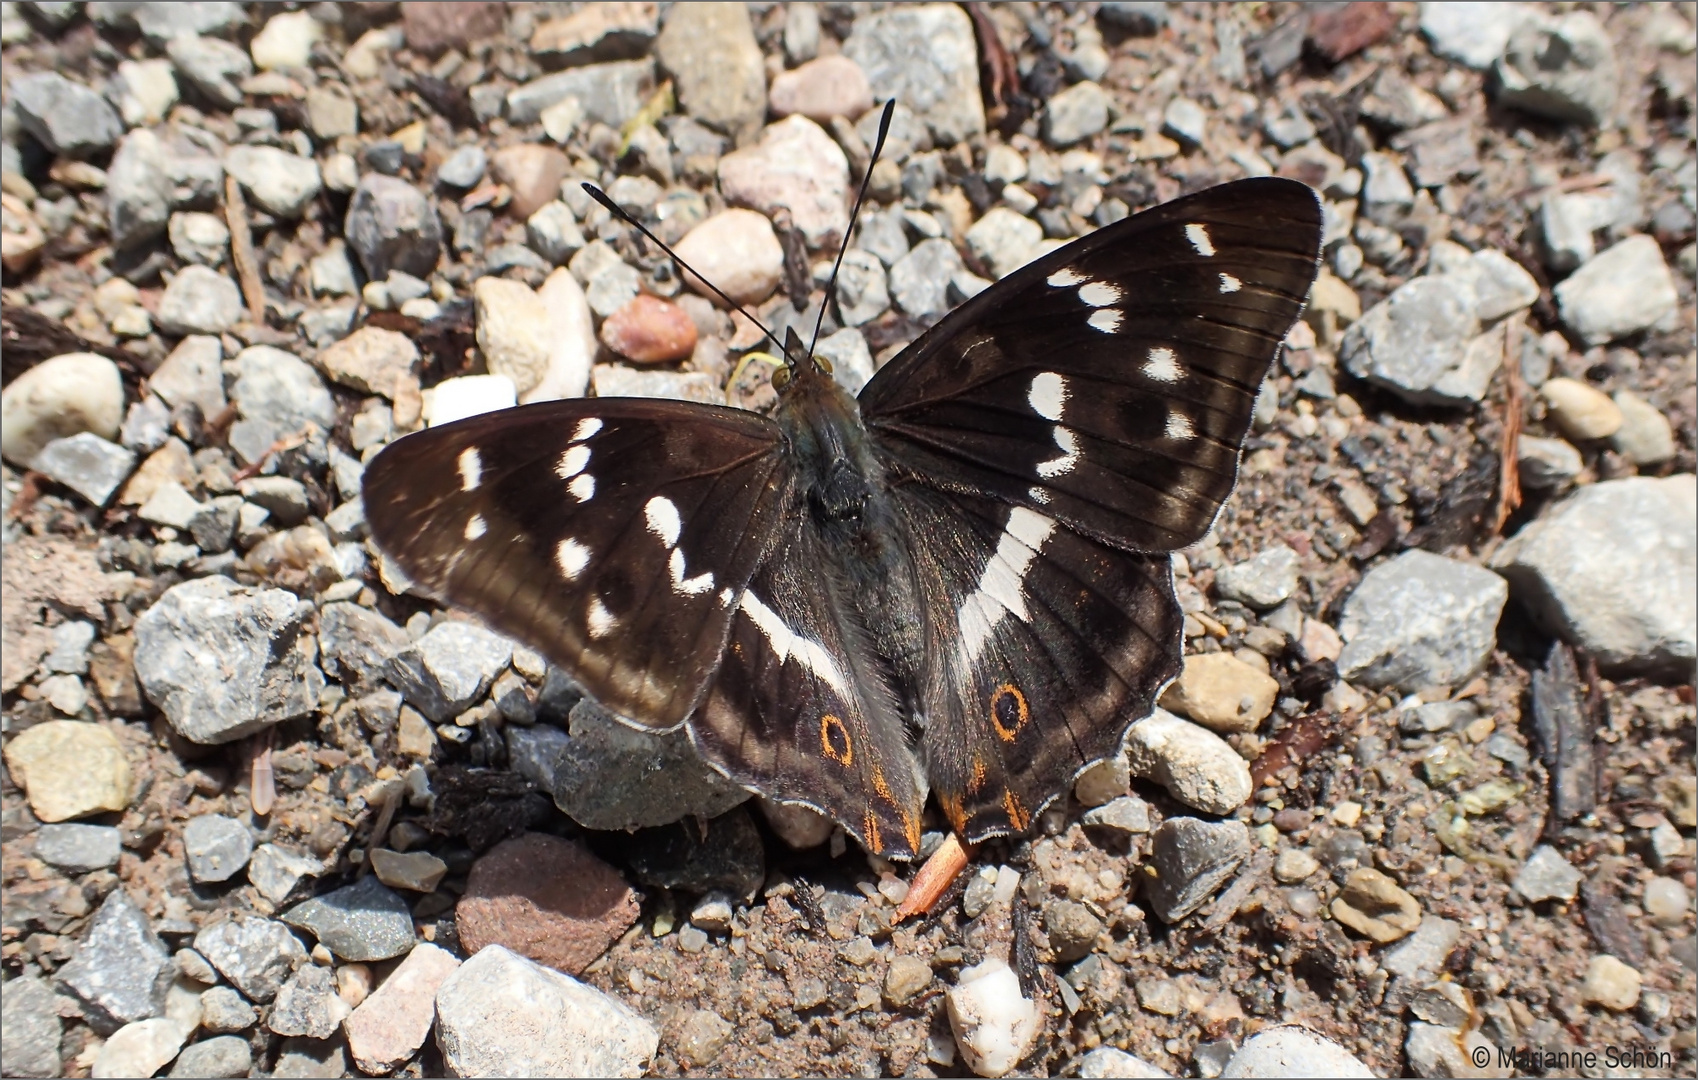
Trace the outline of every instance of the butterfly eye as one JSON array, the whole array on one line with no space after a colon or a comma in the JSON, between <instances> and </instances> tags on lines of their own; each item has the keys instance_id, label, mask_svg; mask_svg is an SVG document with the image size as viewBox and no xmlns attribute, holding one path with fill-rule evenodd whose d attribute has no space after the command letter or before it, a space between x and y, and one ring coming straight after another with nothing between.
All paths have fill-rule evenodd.
<instances>
[{"instance_id":1,"label":"butterfly eye","mask_svg":"<svg viewBox=\"0 0 1698 1080\"><path fill-rule=\"evenodd\" d=\"M781 367L774 371L771 381L772 386L776 390L781 390L790 382L791 372L788 367Z\"/></svg>"},{"instance_id":2,"label":"butterfly eye","mask_svg":"<svg viewBox=\"0 0 1698 1080\"><path fill-rule=\"evenodd\" d=\"M827 374L831 374L834 368L828 358L816 354L813 358L814 362Z\"/></svg>"}]
</instances>

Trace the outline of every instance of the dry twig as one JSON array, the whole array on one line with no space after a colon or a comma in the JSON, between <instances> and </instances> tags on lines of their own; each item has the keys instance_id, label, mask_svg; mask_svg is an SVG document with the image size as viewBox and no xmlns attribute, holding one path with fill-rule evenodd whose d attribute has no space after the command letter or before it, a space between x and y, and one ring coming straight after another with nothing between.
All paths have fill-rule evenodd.
<instances>
[{"instance_id":1,"label":"dry twig","mask_svg":"<svg viewBox=\"0 0 1698 1080\"><path fill-rule=\"evenodd\" d=\"M1513 319L1506 324L1504 346L1505 357L1503 367L1506 379L1506 396L1499 470L1499 497L1493 532L1500 533L1508 519L1522 501L1518 464L1518 445L1523 419L1523 387L1519 369L1520 323Z\"/></svg>"},{"instance_id":2,"label":"dry twig","mask_svg":"<svg viewBox=\"0 0 1698 1080\"><path fill-rule=\"evenodd\" d=\"M245 203L238 181L233 176L225 175L225 216L231 239L232 258L251 321L257 326L265 326L265 298Z\"/></svg>"}]
</instances>

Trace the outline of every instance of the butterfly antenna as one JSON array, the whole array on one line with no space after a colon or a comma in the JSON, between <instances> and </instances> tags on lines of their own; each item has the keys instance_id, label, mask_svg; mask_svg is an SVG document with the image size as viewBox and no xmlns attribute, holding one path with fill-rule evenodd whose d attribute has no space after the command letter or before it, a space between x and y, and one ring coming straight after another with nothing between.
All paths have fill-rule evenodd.
<instances>
[{"instance_id":1,"label":"butterfly antenna","mask_svg":"<svg viewBox=\"0 0 1698 1080\"><path fill-rule=\"evenodd\" d=\"M888 100L882 112L876 140L852 210L850 221L837 254L808 348L808 356L812 356L820 334L826 308L835 294L835 284L849 243L870 185L871 174L882 152L892 120L895 102L893 98Z\"/></svg>"},{"instance_id":2,"label":"butterfly antenna","mask_svg":"<svg viewBox=\"0 0 1698 1080\"><path fill-rule=\"evenodd\" d=\"M581 186L589 196L619 219L637 230L689 273L700 281L731 308L741 313L760 329L771 340L778 344L779 338L745 307L731 298L712 282L692 268L646 226L612 200L603 190L585 181ZM794 365L800 362L800 357L790 356L786 349L788 362Z\"/></svg>"}]
</instances>

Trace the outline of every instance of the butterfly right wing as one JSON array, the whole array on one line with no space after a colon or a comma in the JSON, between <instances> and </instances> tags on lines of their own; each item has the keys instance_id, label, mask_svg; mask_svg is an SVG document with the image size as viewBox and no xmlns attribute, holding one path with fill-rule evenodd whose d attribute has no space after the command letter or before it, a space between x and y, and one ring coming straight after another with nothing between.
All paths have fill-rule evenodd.
<instances>
[{"instance_id":1,"label":"butterfly right wing","mask_svg":"<svg viewBox=\"0 0 1698 1080\"><path fill-rule=\"evenodd\" d=\"M700 700L724 649L737 597L767 554L778 531L775 515L791 483L775 424L751 412L673 401L633 399L583 399L543 403L482 415L401 438L373 459L363 475L364 506L373 539L419 586L481 616L491 626L536 648L568 671L608 709L654 729L682 724Z\"/></svg>"}]
</instances>

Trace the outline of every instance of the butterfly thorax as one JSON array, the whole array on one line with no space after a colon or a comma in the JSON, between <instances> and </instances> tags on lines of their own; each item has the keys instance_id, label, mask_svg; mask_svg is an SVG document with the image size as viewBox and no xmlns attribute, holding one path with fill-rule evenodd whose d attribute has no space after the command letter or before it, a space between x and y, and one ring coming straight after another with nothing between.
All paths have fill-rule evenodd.
<instances>
[{"instance_id":1,"label":"butterfly thorax","mask_svg":"<svg viewBox=\"0 0 1698 1080\"><path fill-rule=\"evenodd\" d=\"M825 565L819 568L869 639L869 652L910 721L917 715L926 639L917 576L911 560L906 524L896 513L882 472L861 419L858 403L823 370L804 363L784 390L775 417L794 457L799 491L818 530Z\"/></svg>"}]
</instances>

